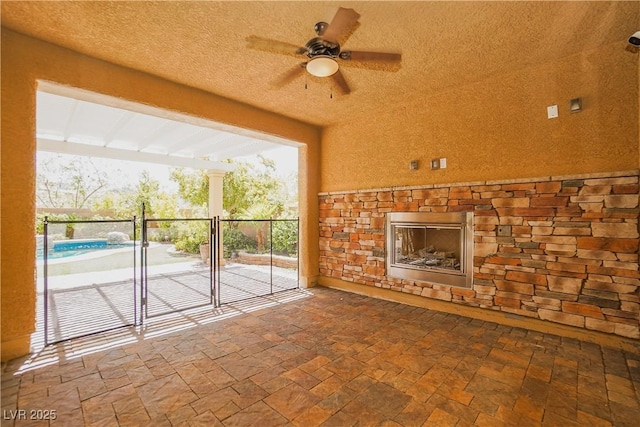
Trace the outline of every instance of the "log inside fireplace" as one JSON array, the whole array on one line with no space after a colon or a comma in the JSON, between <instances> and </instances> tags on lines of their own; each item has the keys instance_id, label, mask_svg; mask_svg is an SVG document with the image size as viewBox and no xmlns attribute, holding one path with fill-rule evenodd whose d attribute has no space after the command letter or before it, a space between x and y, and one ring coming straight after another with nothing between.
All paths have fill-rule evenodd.
<instances>
[{"instance_id":1,"label":"log inside fireplace","mask_svg":"<svg viewBox=\"0 0 640 427\"><path fill-rule=\"evenodd\" d=\"M394 212L387 214L386 236L387 240L387 274L392 277L404 279L424 281L440 284L471 288L473 280L472 262L473 242L473 212L438 213L422 212Z\"/></svg>"}]
</instances>

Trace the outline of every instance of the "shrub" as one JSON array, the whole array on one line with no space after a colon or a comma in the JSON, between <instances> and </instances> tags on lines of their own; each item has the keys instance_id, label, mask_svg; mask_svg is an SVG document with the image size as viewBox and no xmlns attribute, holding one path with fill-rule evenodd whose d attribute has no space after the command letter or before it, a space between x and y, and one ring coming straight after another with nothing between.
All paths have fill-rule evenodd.
<instances>
[{"instance_id":1,"label":"shrub","mask_svg":"<svg viewBox=\"0 0 640 427\"><path fill-rule=\"evenodd\" d=\"M170 234L176 250L194 254L199 253L201 244L209 243L209 221L182 221L172 223L170 227Z\"/></svg>"},{"instance_id":2,"label":"shrub","mask_svg":"<svg viewBox=\"0 0 640 427\"><path fill-rule=\"evenodd\" d=\"M255 241L244 234L238 228L225 227L223 231L223 244L224 252L223 256L227 259L232 251L243 250L253 252L257 249L257 245Z\"/></svg>"},{"instance_id":3,"label":"shrub","mask_svg":"<svg viewBox=\"0 0 640 427\"><path fill-rule=\"evenodd\" d=\"M280 255L291 256L297 255L298 249L298 225L297 221L292 220L290 221L274 221L273 223L272 238L273 252Z\"/></svg>"},{"instance_id":4,"label":"shrub","mask_svg":"<svg viewBox=\"0 0 640 427\"><path fill-rule=\"evenodd\" d=\"M67 214L62 214L40 213L36 213L36 234L44 234L44 220L47 216L49 221L69 221L75 219L75 216Z\"/></svg>"}]
</instances>

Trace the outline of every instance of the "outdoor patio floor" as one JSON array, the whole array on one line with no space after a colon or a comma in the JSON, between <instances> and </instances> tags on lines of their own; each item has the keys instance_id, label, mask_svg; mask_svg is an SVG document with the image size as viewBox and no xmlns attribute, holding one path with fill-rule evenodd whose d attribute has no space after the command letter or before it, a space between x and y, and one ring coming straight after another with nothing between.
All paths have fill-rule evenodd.
<instances>
[{"instance_id":1,"label":"outdoor patio floor","mask_svg":"<svg viewBox=\"0 0 640 427\"><path fill-rule=\"evenodd\" d=\"M135 284L132 278L124 279L122 274L115 274L115 281L109 272L89 272L72 277L63 275L51 278L55 285L48 292L48 339L49 343L134 324L140 319L140 297L139 280ZM143 317L151 319L181 310L212 304L213 298L212 293L211 272L208 266L200 263L185 263L162 266L165 271L149 274L147 281L147 306ZM219 274L214 274L215 284L219 289L220 303L229 303L286 290L298 288L297 271L274 267L237 264L229 264L221 268ZM42 347L44 343L44 293L38 292L38 315L36 332L32 338L35 347ZM124 277L131 276L134 270L130 269Z\"/></svg>"},{"instance_id":2,"label":"outdoor patio floor","mask_svg":"<svg viewBox=\"0 0 640 427\"><path fill-rule=\"evenodd\" d=\"M640 354L434 311L319 287L308 290L293 290L222 306L188 311L139 328L129 328L57 344L34 355L3 365L2 392L3 425L13 425L9 415L42 416L48 410L57 412L51 425L142 426L202 425L207 426L383 426L460 425L638 426L640 410ZM14 425L48 425L47 421L19 420Z\"/></svg>"}]
</instances>

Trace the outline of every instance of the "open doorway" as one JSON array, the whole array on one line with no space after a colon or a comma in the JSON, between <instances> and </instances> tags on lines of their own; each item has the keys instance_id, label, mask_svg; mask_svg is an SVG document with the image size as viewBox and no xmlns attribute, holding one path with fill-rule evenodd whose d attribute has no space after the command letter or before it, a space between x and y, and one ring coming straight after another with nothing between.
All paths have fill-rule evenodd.
<instances>
[{"instance_id":1,"label":"open doorway","mask_svg":"<svg viewBox=\"0 0 640 427\"><path fill-rule=\"evenodd\" d=\"M82 247L78 254L56 253L57 259L45 270L44 260L38 260L38 330L32 340L36 346L43 343L45 330L58 341L131 324L143 321L144 304L149 303L143 282L142 269L152 267L151 274L163 275L163 286L176 283L175 278L186 271L190 274L186 287L205 297L206 287L191 286L197 275L211 266L211 260L201 256L200 246L210 240L211 233L192 231L191 224L219 218L220 258L226 269L216 277L222 281L222 276L264 264L265 241L251 243L264 237L264 226L248 227L244 222L264 220L293 220L297 231L297 144L191 117L187 117L81 91L73 92L44 83L38 92L37 105L38 175L37 214L39 231L43 232L44 216L56 232L40 238L42 251L69 248L106 241L107 248ZM273 278L273 245L276 240L290 239L280 244L297 257L297 234L292 234L293 225L281 226L269 228L270 271ZM260 190L271 205L226 201L224 192L248 193L261 185ZM116 304L105 288L116 284L127 288L114 293L132 299ZM208 189L197 204L198 176L205 179ZM194 296L185 294L175 299L187 308L194 306ZM133 227L124 231L115 229L118 221L131 221ZM289 284L298 267L284 266ZM126 248L112 248L110 239L115 235ZM147 203L146 224L140 218L141 203ZM247 282L247 278L236 274L228 283ZM163 297L158 300L172 309L178 304ZM153 239L144 240L142 227L153 232ZM114 321L99 322L94 319L104 312L106 318ZM284 185L269 195L277 186L276 173ZM58 168L58 182L44 173L54 173ZM83 320L82 315L90 315L91 321ZM140 176L134 176L137 169L143 170ZM243 292L247 297L256 296L251 292ZM67 229L77 230L72 236ZM280 234L274 239L273 230Z\"/></svg>"}]
</instances>

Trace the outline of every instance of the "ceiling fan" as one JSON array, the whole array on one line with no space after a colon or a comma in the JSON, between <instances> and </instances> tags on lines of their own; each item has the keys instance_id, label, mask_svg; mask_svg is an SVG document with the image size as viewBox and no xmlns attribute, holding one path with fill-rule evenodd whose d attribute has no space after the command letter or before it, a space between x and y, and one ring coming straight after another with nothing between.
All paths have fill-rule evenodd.
<instances>
[{"instance_id":1,"label":"ceiling fan","mask_svg":"<svg viewBox=\"0 0 640 427\"><path fill-rule=\"evenodd\" d=\"M247 37L247 47L252 49L294 56L306 56L308 60L299 64L279 77L273 84L280 87L292 82L306 71L316 77L330 77L335 83L339 91L343 94L349 94L351 90L340 69L340 65L351 66L384 71L396 71L400 68L401 54L384 52L342 50L341 47L359 26L358 20L360 16L355 10L340 7L332 19L331 23L321 22L316 23L314 27L317 37L312 38L302 47L286 42L254 36Z\"/></svg>"}]
</instances>

